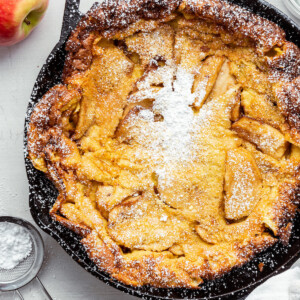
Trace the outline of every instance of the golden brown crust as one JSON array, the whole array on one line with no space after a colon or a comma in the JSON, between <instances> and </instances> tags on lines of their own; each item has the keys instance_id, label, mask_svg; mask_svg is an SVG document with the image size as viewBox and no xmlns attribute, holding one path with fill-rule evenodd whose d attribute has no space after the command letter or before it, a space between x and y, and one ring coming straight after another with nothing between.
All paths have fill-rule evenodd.
<instances>
[{"instance_id":1,"label":"golden brown crust","mask_svg":"<svg viewBox=\"0 0 300 300\"><path fill-rule=\"evenodd\" d=\"M276 95L278 99L278 104L282 112L285 116L288 122L292 129L298 133L300 129L300 109L299 105L300 89L300 75L292 81L283 83L276 91Z\"/></svg>"},{"instance_id":2,"label":"golden brown crust","mask_svg":"<svg viewBox=\"0 0 300 300\"><path fill-rule=\"evenodd\" d=\"M66 49L68 53L66 60L64 71L63 78L67 78L76 72L85 70L90 66L91 60L91 46L93 39L91 32L105 33L108 34L127 27L128 25L141 19L162 19L170 15L180 4L181 0L156 1L154 0L135 0L128 2L117 0L119 1L105 1L100 4L95 4L87 14L87 15L83 17L76 28L72 33L67 43Z\"/></svg>"},{"instance_id":3,"label":"golden brown crust","mask_svg":"<svg viewBox=\"0 0 300 300\"><path fill-rule=\"evenodd\" d=\"M58 85L48 91L35 108L28 131L28 144L29 156L34 165L54 181L60 194L50 213L53 218L83 237L82 241L90 257L99 268L125 284L139 286L147 284L158 287L181 287L196 288L205 280L211 280L247 262L256 254L276 243L278 238L287 244L291 231L292 222L299 204L299 167L298 147L300 143L299 95L300 91L299 63L300 51L295 45L286 41L284 32L275 24L251 13L240 7L221 0L167 0L163 1L145 0L124 1L120 0L95 5L81 21L68 40L66 48L68 52L63 75L64 85ZM227 138L221 146L215 136L207 142L205 128L199 146L204 152L209 142L216 143L212 157L206 154L214 168L221 167L214 176L195 177L205 183L180 190L191 179L178 177L179 183L165 190L160 186L155 171L151 175L151 182L154 186L154 193L147 194L149 187L140 169L147 170L143 163L149 158L142 151L137 162L129 146L138 134L130 129L134 117L153 106L151 98L125 106L126 96L139 99L139 84L151 76L159 67L168 68L166 61L176 59L176 63L186 68L199 64L205 59L208 65L214 57L219 64L210 65L215 71L201 76L196 66L192 72L198 79L192 88L197 92L205 80L210 83L200 106L193 103L196 114L212 105L214 117L220 122L209 121L208 126ZM230 183L236 179L247 182L236 170L232 170L226 188L234 202L235 190L241 188L249 189L249 206L240 213L236 213L237 206L230 204L230 223L225 220L226 203L211 200L219 197L214 186L211 198L205 198L203 185L218 184L223 188L223 179L225 172L226 152L243 147L243 165L253 171L253 184L246 187ZM268 107L268 114L249 122L257 113L248 105L246 110L239 107L251 102L246 99L240 104L241 88L248 91L243 97L254 95ZM127 230L131 226L138 228L139 224L150 224L154 236L168 231L171 223L176 224L176 238L169 231L168 238L152 241L142 231L139 236ZM193 211L193 203L210 206L208 212L202 213L203 209ZM170 198L171 194L180 195L186 195L186 204ZM140 46L141 41L148 42L157 37L152 49ZM156 93L164 86L155 78L152 93ZM132 210L138 212L134 225L125 223L132 215ZM115 56L121 61L116 71L107 62L113 63ZM155 212L143 217L142 211L153 207ZM294 155L288 154L289 142L295 145ZM194 172L199 173L208 166L197 161L201 167ZM172 47L179 49L188 44L187 49L173 53ZM107 107L111 103L108 116L101 114ZM153 117L159 123L164 117L158 114ZM95 91L101 95L95 104ZM111 37L118 40L117 47L111 41ZM172 33L173 27L177 30L177 37ZM165 38L161 47L160 35ZM188 60L181 59L189 52ZM236 53L231 52L232 48L238 49ZM266 229L273 231L274 238ZM125 242L129 235L130 243ZM110 138L105 139L103 132Z\"/></svg>"},{"instance_id":4,"label":"golden brown crust","mask_svg":"<svg viewBox=\"0 0 300 300\"><path fill-rule=\"evenodd\" d=\"M156 254L155 252L151 253L145 253L141 260L124 261L121 253L112 246L108 245L92 234L91 234L81 241L85 246L89 255L101 270L109 272L116 279L126 284L135 286L148 285L156 287L177 287L196 288L205 280L212 280L228 272L232 269L232 258L224 258L222 265L211 260L206 260L200 264L196 264L183 259L175 260L169 253ZM244 244L240 243L236 243L231 250L231 255L233 256L235 267L241 266L254 257L254 255L272 246L277 240L268 236L262 237L253 238L251 241ZM217 257L219 252L213 252L209 255Z\"/></svg>"},{"instance_id":5,"label":"golden brown crust","mask_svg":"<svg viewBox=\"0 0 300 300\"><path fill-rule=\"evenodd\" d=\"M281 76L285 77L289 80L292 80L300 76L300 49L294 44L290 42L285 42L281 48L277 48L274 46L272 50L267 53L265 59L267 66L274 72L273 76L276 78Z\"/></svg>"},{"instance_id":6,"label":"golden brown crust","mask_svg":"<svg viewBox=\"0 0 300 300\"><path fill-rule=\"evenodd\" d=\"M68 51L63 78L67 78L76 72L86 70L89 66L91 62L91 46L93 39L91 32L95 32L108 34L126 27L130 24L141 19L162 19L168 16L179 7L179 10L194 17L199 18L213 22L222 26L233 33L237 32L244 37L248 37L254 41L259 51L266 53L276 47L282 47L284 44L283 54L279 57L275 59L268 59L267 63L270 67L283 73L292 74L293 78L299 76L300 64L299 60L300 56L299 50L293 43L286 43L284 31L274 23L256 15L239 6L227 2L222 0L209 0L193 1L171 0L158 1L150 0L134 0L129 3L121 0L116 1L106 1L99 5L94 5L84 18L80 21L78 25L71 35L67 43L66 50ZM287 72L286 68L293 68Z\"/></svg>"},{"instance_id":7,"label":"golden brown crust","mask_svg":"<svg viewBox=\"0 0 300 300\"><path fill-rule=\"evenodd\" d=\"M285 41L285 33L280 27L273 23L248 11L246 9L228 2L220 0L204 0L200 1L183 1L180 8L185 13L209 20L223 26L228 30L233 32L237 32L242 36L248 37L255 41L257 47L260 51L265 52L270 50L275 46L282 46Z\"/></svg>"},{"instance_id":8,"label":"golden brown crust","mask_svg":"<svg viewBox=\"0 0 300 300\"><path fill-rule=\"evenodd\" d=\"M273 220L272 220L276 225L278 229L278 235L285 244L289 244L288 243L291 233L292 226L292 222L295 217L298 207L300 203L299 201L299 197L300 181L289 183L287 182L280 187L280 194L278 203L272 208L272 212Z\"/></svg>"},{"instance_id":9,"label":"golden brown crust","mask_svg":"<svg viewBox=\"0 0 300 300\"><path fill-rule=\"evenodd\" d=\"M77 100L75 101L79 101L80 97L80 93L74 90L68 90L66 86L62 85L58 85L48 91L44 96L39 103L38 109L35 109L35 111L31 118L31 121L29 129L31 133L28 142L28 146L29 152L34 153L41 153L44 148L49 142L50 139L55 139L62 134L61 126L55 126L61 124L61 120L62 116L61 112L63 105L69 105L73 98ZM38 138L38 136L42 136L46 138L40 143L34 143ZM50 129L55 130L55 132L48 133ZM55 141L52 143L55 144Z\"/></svg>"}]
</instances>

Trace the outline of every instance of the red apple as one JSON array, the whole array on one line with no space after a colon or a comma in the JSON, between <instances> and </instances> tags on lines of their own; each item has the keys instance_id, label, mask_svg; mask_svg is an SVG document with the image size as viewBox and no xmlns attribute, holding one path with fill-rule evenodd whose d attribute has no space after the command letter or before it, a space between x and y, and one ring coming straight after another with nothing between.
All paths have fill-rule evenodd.
<instances>
[{"instance_id":1,"label":"red apple","mask_svg":"<svg viewBox=\"0 0 300 300\"><path fill-rule=\"evenodd\" d=\"M12 45L22 40L28 36L31 32L38 24L42 18L47 8L48 4L48 0L0 0L0 45L6 45L4 46Z\"/></svg>"}]
</instances>

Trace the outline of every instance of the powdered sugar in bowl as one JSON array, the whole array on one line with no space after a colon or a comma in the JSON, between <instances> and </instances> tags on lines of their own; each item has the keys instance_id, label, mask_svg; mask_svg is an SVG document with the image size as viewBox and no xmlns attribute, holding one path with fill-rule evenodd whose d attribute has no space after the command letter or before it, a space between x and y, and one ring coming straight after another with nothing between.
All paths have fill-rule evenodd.
<instances>
[{"instance_id":1,"label":"powdered sugar in bowl","mask_svg":"<svg viewBox=\"0 0 300 300\"><path fill-rule=\"evenodd\" d=\"M11 269L15 268L18 264L29 256L32 250L32 243L30 235L28 231L23 227L19 225L12 223L6 222L2 222L0 225L0 250L1 254L0 259L0 269Z\"/></svg>"},{"instance_id":2,"label":"powdered sugar in bowl","mask_svg":"<svg viewBox=\"0 0 300 300\"><path fill-rule=\"evenodd\" d=\"M41 299L52 299L38 278L37 275L43 263L44 251L44 246L42 238L40 234L32 224L22 219L6 216L0 216L0 251L1 255L0 260L0 290L1 292L17 290L21 300L24 299L17 289L29 283L34 279L37 280L41 287L39 292L41 296Z\"/></svg>"}]
</instances>

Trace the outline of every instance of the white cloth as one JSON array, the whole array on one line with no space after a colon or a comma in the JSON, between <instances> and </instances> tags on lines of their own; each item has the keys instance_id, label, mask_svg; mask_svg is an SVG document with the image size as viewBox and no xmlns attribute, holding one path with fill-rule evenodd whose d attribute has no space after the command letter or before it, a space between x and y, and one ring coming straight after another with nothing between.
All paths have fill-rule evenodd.
<instances>
[{"instance_id":1,"label":"white cloth","mask_svg":"<svg viewBox=\"0 0 300 300\"><path fill-rule=\"evenodd\" d=\"M255 289L245 300L300 300L300 268L296 267L291 269L273 277L269 279L264 283Z\"/></svg>"}]
</instances>

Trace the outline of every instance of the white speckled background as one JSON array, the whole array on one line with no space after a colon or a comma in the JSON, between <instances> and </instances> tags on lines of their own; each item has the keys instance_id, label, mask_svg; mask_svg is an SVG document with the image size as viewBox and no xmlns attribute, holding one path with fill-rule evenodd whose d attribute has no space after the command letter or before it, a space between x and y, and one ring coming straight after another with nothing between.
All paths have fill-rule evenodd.
<instances>
[{"instance_id":1,"label":"white speckled background","mask_svg":"<svg viewBox=\"0 0 300 300\"><path fill-rule=\"evenodd\" d=\"M0 178L0 215L9 215L23 218L32 221L28 205L28 186L25 172L23 154L23 134L24 118L29 98L36 78L41 67L54 46L59 39L64 7L64 0L50 0L49 8L40 26L34 31L30 37L21 43L11 47L0 47ZM59 300L116 300L120 299L124 300L135 299L134 297L126 295L113 288L106 285L91 275L74 262L50 236L42 233L46 246L45 261L39 276L42 281L54 299ZM25 299L36 300L43 300L35 292L35 283L21 289ZM0 293L0 299L18 299L17 295L13 293ZM281 0L268 0L283 11L288 13ZM87 9L93 1L89 0L82 0L82 10Z\"/></svg>"}]
</instances>

